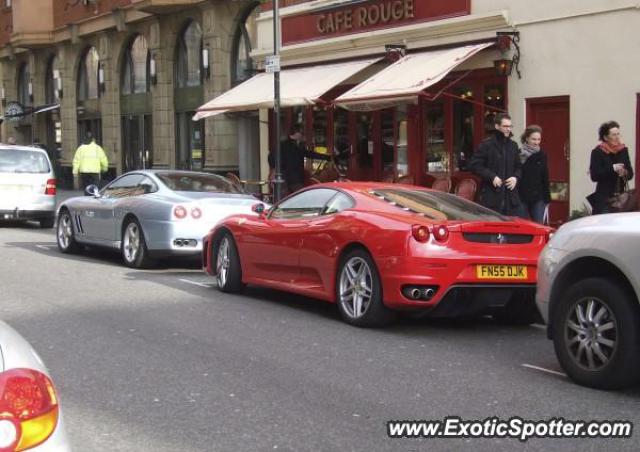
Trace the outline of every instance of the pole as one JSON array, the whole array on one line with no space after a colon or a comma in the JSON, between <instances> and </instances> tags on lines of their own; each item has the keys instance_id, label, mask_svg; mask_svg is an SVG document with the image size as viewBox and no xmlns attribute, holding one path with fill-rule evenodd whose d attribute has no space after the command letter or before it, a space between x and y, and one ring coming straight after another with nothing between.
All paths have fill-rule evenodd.
<instances>
[{"instance_id":1,"label":"pole","mask_svg":"<svg viewBox=\"0 0 640 452\"><path fill-rule=\"evenodd\" d=\"M281 133L280 110L280 70L279 66L274 73L274 103L275 125L275 169L274 192L274 202L279 202L282 197L284 181L282 175L281 148L281 141L280 137ZM273 0L273 4L274 56L279 61L280 49L280 31L279 8L279 0Z\"/></svg>"}]
</instances>

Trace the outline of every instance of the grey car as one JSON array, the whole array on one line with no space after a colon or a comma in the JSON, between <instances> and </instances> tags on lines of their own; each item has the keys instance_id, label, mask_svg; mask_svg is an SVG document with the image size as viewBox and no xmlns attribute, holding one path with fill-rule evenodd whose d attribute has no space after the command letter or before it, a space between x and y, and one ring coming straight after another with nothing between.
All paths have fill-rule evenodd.
<instances>
[{"instance_id":1,"label":"grey car","mask_svg":"<svg viewBox=\"0 0 640 452\"><path fill-rule=\"evenodd\" d=\"M624 213L593 216L570 222L562 226L552 238L539 257L536 302L547 325L547 336L553 340L556 353L562 367L573 380L587 386L606 389L622 388L640 381L640 268L640 213Z\"/></svg>"},{"instance_id":2,"label":"grey car","mask_svg":"<svg viewBox=\"0 0 640 452\"><path fill-rule=\"evenodd\" d=\"M8 221L37 220L43 228L50 228L54 227L56 197L56 182L52 165L47 154L43 149L35 147L8 145L0 145L0 221Z\"/></svg>"},{"instance_id":3,"label":"grey car","mask_svg":"<svg viewBox=\"0 0 640 452\"><path fill-rule=\"evenodd\" d=\"M38 354L24 338L7 324L0 320L0 408L2 412L0 419L0 450L27 450L37 452L67 452L71 450L65 428L61 409L56 391L50 375Z\"/></svg>"},{"instance_id":4,"label":"grey car","mask_svg":"<svg viewBox=\"0 0 640 452\"><path fill-rule=\"evenodd\" d=\"M245 193L228 179L214 174L184 171L158 170L131 171L116 179L100 190L95 186L87 187L88 196L74 197L62 203L58 209L57 242L59 249L64 253L77 252L81 244L120 249L125 265L140 268L151 266L157 258L173 256L199 256L202 249L202 239L217 222L232 214L252 214L252 206L260 202L254 197Z\"/></svg>"}]
</instances>

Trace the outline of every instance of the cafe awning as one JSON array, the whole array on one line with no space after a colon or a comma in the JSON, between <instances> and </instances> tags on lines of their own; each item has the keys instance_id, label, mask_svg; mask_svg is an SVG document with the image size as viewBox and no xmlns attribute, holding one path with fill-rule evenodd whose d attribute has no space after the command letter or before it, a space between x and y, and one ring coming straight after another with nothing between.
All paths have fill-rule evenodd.
<instances>
[{"instance_id":1,"label":"cafe awning","mask_svg":"<svg viewBox=\"0 0 640 452\"><path fill-rule=\"evenodd\" d=\"M280 76L281 84L281 107L287 107L316 104L325 93L379 60L377 59L363 60L290 69L283 69ZM272 108L274 103L274 78L272 73L259 73L250 79L233 88L198 108L193 120L197 120L227 112L256 110L262 108Z\"/></svg>"},{"instance_id":2,"label":"cafe awning","mask_svg":"<svg viewBox=\"0 0 640 452\"><path fill-rule=\"evenodd\" d=\"M381 108L387 104L415 101L422 91L443 79L449 72L493 43L482 43L452 48L409 54L369 78L335 99L334 103L339 106L354 110L372 110Z\"/></svg>"}]
</instances>

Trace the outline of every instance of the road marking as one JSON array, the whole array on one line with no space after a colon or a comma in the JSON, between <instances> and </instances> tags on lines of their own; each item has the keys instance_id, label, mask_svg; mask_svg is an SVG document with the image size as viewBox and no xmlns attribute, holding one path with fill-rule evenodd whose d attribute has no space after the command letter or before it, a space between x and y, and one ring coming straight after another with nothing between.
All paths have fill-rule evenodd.
<instances>
[{"instance_id":1,"label":"road marking","mask_svg":"<svg viewBox=\"0 0 640 452\"><path fill-rule=\"evenodd\" d=\"M213 284L207 284L189 280L187 279L179 279L179 281L194 285L206 288L211 288L216 286Z\"/></svg>"},{"instance_id":2,"label":"road marking","mask_svg":"<svg viewBox=\"0 0 640 452\"><path fill-rule=\"evenodd\" d=\"M528 364L522 364L523 367L532 369L537 370L548 373L564 377L568 376L564 373L552 370L537 366Z\"/></svg>"},{"instance_id":3,"label":"road marking","mask_svg":"<svg viewBox=\"0 0 640 452\"><path fill-rule=\"evenodd\" d=\"M46 250L49 250L50 248L54 248L58 245L53 244L45 245L39 244L34 245L38 248Z\"/></svg>"}]
</instances>

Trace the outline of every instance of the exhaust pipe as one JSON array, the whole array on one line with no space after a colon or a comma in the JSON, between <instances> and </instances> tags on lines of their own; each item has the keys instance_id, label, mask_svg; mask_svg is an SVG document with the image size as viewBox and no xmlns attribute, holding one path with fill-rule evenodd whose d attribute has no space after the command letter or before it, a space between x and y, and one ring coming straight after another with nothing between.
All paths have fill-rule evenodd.
<instances>
[{"instance_id":1,"label":"exhaust pipe","mask_svg":"<svg viewBox=\"0 0 640 452\"><path fill-rule=\"evenodd\" d=\"M412 288L409 293L412 299L416 300L420 299L421 295L421 293L420 289L416 288Z\"/></svg>"},{"instance_id":2,"label":"exhaust pipe","mask_svg":"<svg viewBox=\"0 0 640 452\"><path fill-rule=\"evenodd\" d=\"M435 292L432 288L428 288L424 290L424 297L428 300L429 300L434 296Z\"/></svg>"}]
</instances>

